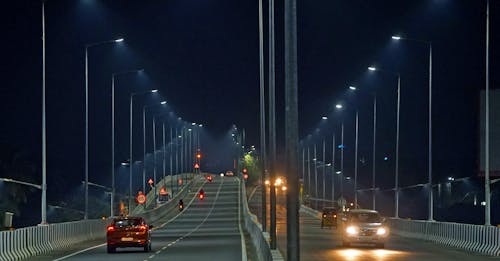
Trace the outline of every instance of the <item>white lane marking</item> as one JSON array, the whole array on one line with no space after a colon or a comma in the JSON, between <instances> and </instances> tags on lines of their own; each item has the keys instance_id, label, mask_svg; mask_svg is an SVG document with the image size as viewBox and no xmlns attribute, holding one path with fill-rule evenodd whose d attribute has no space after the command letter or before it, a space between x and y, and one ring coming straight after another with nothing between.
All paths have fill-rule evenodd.
<instances>
[{"instance_id":1,"label":"white lane marking","mask_svg":"<svg viewBox=\"0 0 500 261\"><path fill-rule=\"evenodd\" d=\"M161 248L163 249L161 250L165 250L167 247L167 246L165 246Z\"/></svg>"},{"instance_id":2,"label":"white lane marking","mask_svg":"<svg viewBox=\"0 0 500 261\"><path fill-rule=\"evenodd\" d=\"M219 186L216 194L215 199L209 212L202 222L195 227L194 229L180 237L176 240L168 244L168 246L170 246L176 243L195 232L204 224L213 211L221 190L223 183L223 179L221 183ZM182 213L180 213L177 215L172 219L163 224L161 227L169 223L179 216ZM190 201L189 206L193 202L195 198L198 198L196 196ZM153 259L155 255L153 255L148 258ZM187 208L183 210L184 212ZM205 181L204 185L207 182Z\"/></svg>"},{"instance_id":3,"label":"white lane marking","mask_svg":"<svg viewBox=\"0 0 500 261\"><path fill-rule=\"evenodd\" d=\"M152 255L147 258L151 259L155 257L155 256L156 255Z\"/></svg>"},{"instance_id":4,"label":"white lane marking","mask_svg":"<svg viewBox=\"0 0 500 261\"><path fill-rule=\"evenodd\" d=\"M101 247L107 245L107 243L104 243L102 244L90 247L86 249L80 250L76 252L70 254L59 258L57 259L52 260L54 261L58 261L63 260L68 258L79 254L93 249Z\"/></svg>"},{"instance_id":5,"label":"white lane marking","mask_svg":"<svg viewBox=\"0 0 500 261\"><path fill-rule=\"evenodd\" d=\"M157 251L154 253L158 254L161 253L161 250Z\"/></svg>"},{"instance_id":6,"label":"white lane marking","mask_svg":"<svg viewBox=\"0 0 500 261\"><path fill-rule=\"evenodd\" d=\"M247 261L246 244L243 232L242 233L241 218L241 182L238 178L238 192L239 190L238 197L238 219L239 229L241 241L241 247L242 257L242 261Z\"/></svg>"}]
</instances>

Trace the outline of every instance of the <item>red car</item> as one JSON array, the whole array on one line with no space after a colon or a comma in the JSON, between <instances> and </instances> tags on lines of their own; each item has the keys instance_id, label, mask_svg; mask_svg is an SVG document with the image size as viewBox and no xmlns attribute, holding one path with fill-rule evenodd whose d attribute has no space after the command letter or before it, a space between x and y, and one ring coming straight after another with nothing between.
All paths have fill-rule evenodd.
<instances>
[{"instance_id":1,"label":"red car","mask_svg":"<svg viewBox=\"0 0 500 261\"><path fill-rule=\"evenodd\" d=\"M144 249L144 252L148 252L151 251L151 234L150 230L153 226L147 224L143 218L139 217L121 217L113 219L111 224L107 228L107 253L114 253L116 250L116 248L135 247L140 247Z\"/></svg>"}]
</instances>

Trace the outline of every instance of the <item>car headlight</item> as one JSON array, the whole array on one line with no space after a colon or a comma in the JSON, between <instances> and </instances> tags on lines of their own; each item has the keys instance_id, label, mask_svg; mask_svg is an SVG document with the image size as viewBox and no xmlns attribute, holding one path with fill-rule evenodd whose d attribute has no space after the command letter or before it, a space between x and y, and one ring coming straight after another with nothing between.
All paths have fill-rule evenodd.
<instances>
[{"instance_id":1,"label":"car headlight","mask_svg":"<svg viewBox=\"0 0 500 261\"><path fill-rule=\"evenodd\" d=\"M358 229L357 228L353 226L349 226L348 228L347 226L346 232L347 234L352 235L356 235L358 233Z\"/></svg>"},{"instance_id":2,"label":"car headlight","mask_svg":"<svg viewBox=\"0 0 500 261\"><path fill-rule=\"evenodd\" d=\"M378 228L377 231L377 235L385 235L387 234L387 230L384 228Z\"/></svg>"}]
</instances>

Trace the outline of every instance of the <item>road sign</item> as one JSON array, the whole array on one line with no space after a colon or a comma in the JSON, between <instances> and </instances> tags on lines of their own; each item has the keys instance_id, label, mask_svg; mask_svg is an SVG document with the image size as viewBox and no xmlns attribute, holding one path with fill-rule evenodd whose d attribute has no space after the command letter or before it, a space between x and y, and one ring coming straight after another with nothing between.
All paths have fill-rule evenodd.
<instances>
[{"instance_id":1,"label":"road sign","mask_svg":"<svg viewBox=\"0 0 500 261\"><path fill-rule=\"evenodd\" d=\"M150 185L153 185L154 182L152 178L151 177L148 181L149 186Z\"/></svg>"},{"instance_id":2,"label":"road sign","mask_svg":"<svg viewBox=\"0 0 500 261\"><path fill-rule=\"evenodd\" d=\"M195 169L199 169L199 167L200 167L198 163L195 163L194 166Z\"/></svg>"},{"instance_id":3,"label":"road sign","mask_svg":"<svg viewBox=\"0 0 500 261\"><path fill-rule=\"evenodd\" d=\"M142 194L143 193L139 193L136 197L136 202L139 204L144 204L146 201L146 195Z\"/></svg>"}]
</instances>

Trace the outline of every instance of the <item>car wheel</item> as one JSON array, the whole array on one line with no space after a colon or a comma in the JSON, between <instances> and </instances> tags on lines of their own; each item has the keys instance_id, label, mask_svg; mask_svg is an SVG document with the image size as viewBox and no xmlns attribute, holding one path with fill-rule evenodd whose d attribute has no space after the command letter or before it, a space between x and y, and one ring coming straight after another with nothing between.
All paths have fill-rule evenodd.
<instances>
[{"instance_id":1,"label":"car wheel","mask_svg":"<svg viewBox=\"0 0 500 261\"><path fill-rule=\"evenodd\" d=\"M378 243L374 246L376 246L376 248L385 248L385 244L383 243Z\"/></svg>"},{"instance_id":2,"label":"car wheel","mask_svg":"<svg viewBox=\"0 0 500 261\"><path fill-rule=\"evenodd\" d=\"M115 253L116 252L116 248L108 245L107 248L107 252L110 253Z\"/></svg>"}]
</instances>

